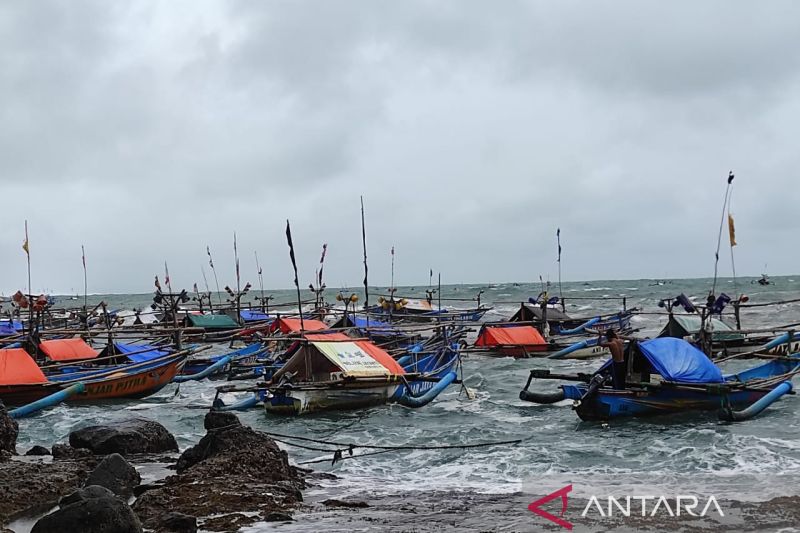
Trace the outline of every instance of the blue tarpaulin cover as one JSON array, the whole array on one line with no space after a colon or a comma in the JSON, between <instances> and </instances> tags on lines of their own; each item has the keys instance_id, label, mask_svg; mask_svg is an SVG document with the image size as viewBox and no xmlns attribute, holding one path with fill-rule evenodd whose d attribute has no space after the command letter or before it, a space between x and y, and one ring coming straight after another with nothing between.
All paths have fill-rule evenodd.
<instances>
[{"instance_id":1,"label":"blue tarpaulin cover","mask_svg":"<svg viewBox=\"0 0 800 533\"><path fill-rule=\"evenodd\" d=\"M162 350L160 350L153 346L144 344L133 344L115 343L115 346L118 351L123 354L129 354L133 352L139 352L126 356L131 360L137 363L146 361L167 355L169 352Z\"/></svg>"},{"instance_id":2,"label":"blue tarpaulin cover","mask_svg":"<svg viewBox=\"0 0 800 533\"><path fill-rule=\"evenodd\" d=\"M366 317L355 316L349 315L348 317L355 327L362 329L368 328L375 333L386 335L402 335L403 333L397 330L392 324L376 320L372 318L369 319L368 324Z\"/></svg>"},{"instance_id":3,"label":"blue tarpaulin cover","mask_svg":"<svg viewBox=\"0 0 800 533\"><path fill-rule=\"evenodd\" d=\"M13 321L6 319L0 321L0 336L9 336L14 335L22 331L23 327L21 322L14 320Z\"/></svg>"},{"instance_id":4,"label":"blue tarpaulin cover","mask_svg":"<svg viewBox=\"0 0 800 533\"><path fill-rule=\"evenodd\" d=\"M690 383L719 383L724 381L721 371L704 353L689 343L681 339L665 337L642 342L638 345L641 351L647 358L655 369L665 380Z\"/></svg>"},{"instance_id":5,"label":"blue tarpaulin cover","mask_svg":"<svg viewBox=\"0 0 800 533\"><path fill-rule=\"evenodd\" d=\"M273 320L273 317L265 313L260 311L246 310L241 310L240 313L241 318L246 322L265 321L269 321Z\"/></svg>"}]
</instances>

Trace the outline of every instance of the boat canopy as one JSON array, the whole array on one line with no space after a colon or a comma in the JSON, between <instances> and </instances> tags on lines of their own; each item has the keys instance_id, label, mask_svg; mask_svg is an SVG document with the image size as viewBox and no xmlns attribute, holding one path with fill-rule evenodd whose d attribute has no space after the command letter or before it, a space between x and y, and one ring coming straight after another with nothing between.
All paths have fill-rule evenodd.
<instances>
[{"instance_id":1,"label":"boat canopy","mask_svg":"<svg viewBox=\"0 0 800 533\"><path fill-rule=\"evenodd\" d=\"M311 381L316 382L353 377L387 377L405 374L403 368L386 352L369 341L352 339L341 333L313 334L306 337L306 342L288 360L285 364L273 377L274 382L287 373L292 373L302 381ZM337 379L333 374L340 374Z\"/></svg>"},{"instance_id":2,"label":"boat canopy","mask_svg":"<svg viewBox=\"0 0 800 533\"><path fill-rule=\"evenodd\" d=\"M665 326L659 334L659 337L674 337L681 338L696 334L701 330L701 317L696 315L690 315L674 314L670 318ZM710 322L712 330L712 340L717 342L724 341L739 341L744 339L743 335L735 331L730 325L719 319L711 317Z\"/></svg>"},{"instance_id":3,"label":"boat canopy","mask_svg":"<svg viewBox=\"0 0 800 533\"><path fill-rule=\"evenodd\" d=\"M298 333L302 331L320 331L329 329L328 325L321 321L313 319L303 319L302 324L303 328L301 331L301 322L299 318L279 318L273 322L270 331L274 332L278 330L285 334L294 333Z\"/></svg>"},{"instance_id":4,"label":"boat canopy","mask_svg":"<svg viewBox=\"0 0 800 533\"><path fill-rule=\"evenodd\" d=\"M238 328L239 326L232 318L226 315L206 315L188 314L187 319L191 326L200 328L221 330Z\"/></svg>"},{"instance_id":5,"label":"boat canopy","mask_svg":"<svg viewBox=\"0 0 800 533\"><path fill-rule=\"evenodd\" d=\"M704 353L683 339L664 337L641 342L638 346L642 354L649 360L655 371L668 381L691 383L719 383L724 381L721 371Z\"/></svg>"},{"instance_id":6,"label":"boat canopy","mask_svg":"<svg viewBox=\"0 0 800 533\"><path fill-rule=\"evenodd\" d=\"M513 322L518 321L528 322L537 321L542 321L545 316L540 306L528 303L524 303L516 313L508 320ZM559 309L552 306L547 306L547 322L563 322L572 321L573 319Z\"/></svg>"},{"instance_id":7,"label":"boat canopy","mask_svg":"<svg viewBox=\"0 0 800 533\"><path fill-rule=\"evenodd\" d=\"M11 336L16 334L22 331L23 327L22 322L15 320L4 319L0 321L0 336Z\"/></svg>"},{"instance_id":8,"label":"boat canopy","mask_svg":"<svg viewBox=\"0 0 800 533\"><path fill-rule=\"evenodd\" d=\"M90 346L81 338L70 338L68 339L58 339L42 341L39 346L43 353L50 359L54 361L72 361L77 360L94 359L100 354Z\"/></svg>"},{"instance_id":9,"label":"boat canopy","mask_svg":"<svg viewBox=\"0 0 800 533\"><path fill-rule=\"evenodd\" d=\"M246 322L269 321L273 320L273 317L264 312L256 310L240 310L240 317Z\"/></svg>"},{"instance_id":10,"label":"boat canopy","mask_svg":"<svg viewBox=\"0 0 800 533\"><path fill-rule=\"evenodd\" d=\"M136 363L144 362L164 356L168 355L171 352L161 350L154 346L145 344L127 344L118 342L113 344L118 352L127 356L127 358Z\"/></svg>"},{"instance_id":11,"label":"boat canopy","mask_svg":"<svg viewBox=\"0 0 800 533\"><path fill-rule=\"evenodd\" d=\"M475 346L485 346L489 347L498 346L527 346L546 345L547 343L537 329L529 325L504 325L502 326L484 326L481 331L475 343Z\"/></svg>"},{"instance_id":12,"label":"boat canopy","mask_svg":"<svg viewBox=\"0 0 800 533\"><path fill-rule=\"evenodd\" d=\"M368 321L366 317L364 317L347 314L334 324L333 328L339 328L354 327L360 329L368 329L377 334L385 336L395 336L404 335L404 333L396 328L393 324L370 317Z\"/></svg>"},{"instance_id":13,"label":"boat canopy","mask_svg":"<svg viewBox=\"0 0 800 533\"><path fill-rule=\"evenodd\" d=\"M0 349L0 385L8 385L29 384L46 383L47 380L40 368L26 351L21 348L15 348L11 349Z\"/></svg>"}]
</instances>

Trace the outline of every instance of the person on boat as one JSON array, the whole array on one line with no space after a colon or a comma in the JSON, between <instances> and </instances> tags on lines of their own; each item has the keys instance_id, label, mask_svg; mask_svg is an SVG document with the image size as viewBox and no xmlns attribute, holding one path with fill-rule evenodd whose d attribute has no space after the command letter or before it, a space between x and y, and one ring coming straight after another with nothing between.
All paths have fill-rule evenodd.
<instances>
[{"instance_id":1,"label":"person on boat","mask_svg":"<svg viewBox=\"0 0 800 533\"><path fill-rule=\"evenodd\" d=\"M620 390L625 388L626 374L626 367L624 357L624 342L617 335L611 327L605 332L606 341L603 341L603 335L601 334L597 345L608 348L612 356L612 375L614 388Z\"/></svg>"}]
</instances>

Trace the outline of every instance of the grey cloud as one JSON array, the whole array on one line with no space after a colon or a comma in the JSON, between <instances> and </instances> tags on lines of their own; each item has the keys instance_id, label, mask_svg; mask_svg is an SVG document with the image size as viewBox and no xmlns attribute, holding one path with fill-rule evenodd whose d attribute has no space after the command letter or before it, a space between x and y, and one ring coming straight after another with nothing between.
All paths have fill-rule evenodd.
<instances>
[{"instance_id":1,"label":"grey cloud","mask_svg":"<svg viewBox=\"0 0 800 533\"><path fill-rule=\"evenodd\" d=\"M329 283L357 285L361 278L358 195L365 195L372 281L388 284L390 247L396 245L399 283L420 284L432 267L449 282L524 281L555 275L555 228L562 227L565 247L564 273L567 279L699 275L709 274L726 171L737 171L734 198L740 244L736 251L739 272L758 272L767 261L776 274L796 269L796 253L782 244L793 237L797 152L799 8L787 1L757 7L739 2L685 3L469 2L145 2L132 5L52 1L3 4L0 8L0 118L0 183L5 197L1 289L7 292L25 284L22 220L31 221L35 286L68 289L80 284L80 243L87 244L93 290L146 290L167 259L173 278L188 286L199 280L207 243L212 246L223 283L232 278L231 233L238 231L244 273L254 280L253 249L258 249L269 286L287 286L291 279L283 231L286 218L291 218L303 283L312 276L322 242L329 242Z\"/></svg>"}]
</instances>

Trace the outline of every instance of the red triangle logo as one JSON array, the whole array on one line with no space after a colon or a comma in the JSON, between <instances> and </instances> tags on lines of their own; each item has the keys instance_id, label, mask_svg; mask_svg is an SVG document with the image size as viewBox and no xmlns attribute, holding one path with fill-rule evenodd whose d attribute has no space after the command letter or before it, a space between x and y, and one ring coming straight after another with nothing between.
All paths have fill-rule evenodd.
<instances>
[{"instance_id":1,"label":"red triangle logo","mask_svg":"<svg viewBox=\"0 0 800 533\"><path fill-rule=\"evenodd\" d=\"M568 502L568 498L567 494L572 491L572 485L570 484L529 504L528 509L534 513L568 530L572 530L573 525L562 518L567 510ZM560 497L562 505L560 516L556 516L540 508L540 506Z\"/></svg>"}]
</instances>

